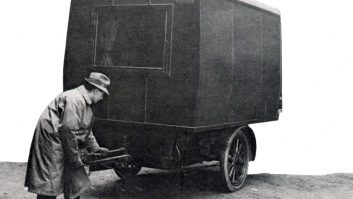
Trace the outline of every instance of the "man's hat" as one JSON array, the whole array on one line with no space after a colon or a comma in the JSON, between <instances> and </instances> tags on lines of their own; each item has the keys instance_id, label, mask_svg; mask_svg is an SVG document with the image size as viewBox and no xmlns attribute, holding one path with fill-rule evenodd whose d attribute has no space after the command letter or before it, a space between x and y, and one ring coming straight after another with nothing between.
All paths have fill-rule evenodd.
<instances>
[{"instance_id":1,"label":"man's hat","mask_svg":"<svg viewBox=\"0 0 353 199\"><path fill-rule=\"evenodd\" d=\"M110 79L105 75L101 73L95 72L91 72L89 78L85 78L86 81L97 88L102 91L108 95L109 95L109 93L107 89L109 87L110 83Z\"/></svg>"}]
</instances>

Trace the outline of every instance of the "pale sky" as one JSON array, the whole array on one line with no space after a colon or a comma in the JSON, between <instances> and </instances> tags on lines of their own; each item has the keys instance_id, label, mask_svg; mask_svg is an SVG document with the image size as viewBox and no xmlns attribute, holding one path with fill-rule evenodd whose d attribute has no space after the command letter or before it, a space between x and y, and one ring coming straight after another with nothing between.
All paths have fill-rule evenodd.
<instances>
[{"instance_id":1,"label":"pale sky","mask_svg":"<svg viewBox=\"0 0 353 199\"><path fill-rule=\"evenodd\" d=\"M352 26L353 12L353 2L346 0L330 1L324 0L298 1L262 0L260 1L279 9L282 15L283 91L283 111L279 121L260 124L251 125L256 134L258 147L256 160L250 164L249 173L323 174L334 173L353 173L353 159L351 154L353 150L353 128L351 124L353 111L353 30ZM0 19L1 23L0 40L1 72L0 122L2 129L0 135L0 161L8 161L23 162L27 161L30 145L37 120L46 105L58 94L62 91L62 75L70 0L53 0L20 0L3 2L0 8Z\"/></svg>"}]
</instances>

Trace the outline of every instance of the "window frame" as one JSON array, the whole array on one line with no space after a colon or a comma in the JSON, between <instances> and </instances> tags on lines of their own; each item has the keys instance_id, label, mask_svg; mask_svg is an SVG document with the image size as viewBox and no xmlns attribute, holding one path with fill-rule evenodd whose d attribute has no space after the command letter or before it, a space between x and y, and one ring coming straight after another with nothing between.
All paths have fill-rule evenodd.
<instances>
[{"instance_id":1,"label":"window frame","mask_svg":"<svg viewBox=\"0 0 353 199\"><path fill-rule=\"evenodd\" d=\"M163 71L168 74L171 68L172 49L173 29L173 20L174 4L127 4L125 5L114 5L104 6L106 5L95 6L92 8L93 28L92 40L93 44L92 55L92 62L93 68L127 69L150 70L154 70ZM102 65L96 64L97 47L98 33L98 21L99 23L98 14L98 10L103 8L101 7L108 7L108 9L114 8L119 9L126 7L129 7L131 10L131 7L161 7L158 9L162 9L166 11L165 28L164 37L162 65L161 67L153 67L137 66L115 65L114 64L110 66L106 65Z\"/></svg>"}]
</instances>

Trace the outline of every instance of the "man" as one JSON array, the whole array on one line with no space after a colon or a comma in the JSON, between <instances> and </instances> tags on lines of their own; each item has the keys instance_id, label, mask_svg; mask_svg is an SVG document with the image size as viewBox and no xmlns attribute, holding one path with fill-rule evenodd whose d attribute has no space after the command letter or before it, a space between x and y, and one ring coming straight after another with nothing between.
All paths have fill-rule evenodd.
<instances>
[{"instance_id":1,"label":"man","mask_svg":"<svg viewBox=\"0 0 353 199\"><path fill-rule=\"evenodd\" d=\"M79 154L81 149L87 150L88 152L106 154L109 149L99 147L91 131L94 118L94 108L95 104L102 100L105 94L109 95L107 88L110 84L110 79L105 75L101 73L92 72L86 80L85 84L71 90L62 93L53 100L46 108L40 117L35 130L30 151L25 182L25 186L28 187L28 191L37 194L37 199L48 198L55 198L63 192L65 199L75 199L79 198L84 189L90 186L90 182Z\"/></svg>"}]
</instances>

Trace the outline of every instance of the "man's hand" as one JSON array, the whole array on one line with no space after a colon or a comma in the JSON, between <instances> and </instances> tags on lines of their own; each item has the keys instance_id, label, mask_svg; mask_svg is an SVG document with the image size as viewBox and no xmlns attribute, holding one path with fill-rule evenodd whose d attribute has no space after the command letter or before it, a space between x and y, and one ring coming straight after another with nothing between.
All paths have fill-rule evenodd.
<instances>
[{"instance_id":1,"label":"man's hand","mask_svg":"<svg viewBox=\"0 0 353 199\"><path fill-rule=\"evenodd\" d=\"M106 156L108 154L109 150L107 148L101 147L98 149L99 150L95 152L102 156Z\"/></svg>"}]
</instances>

